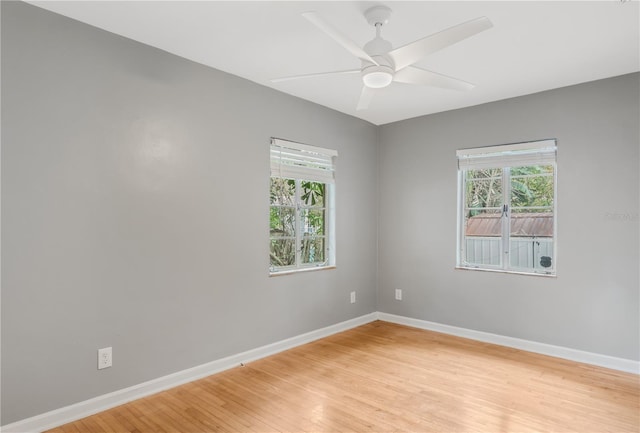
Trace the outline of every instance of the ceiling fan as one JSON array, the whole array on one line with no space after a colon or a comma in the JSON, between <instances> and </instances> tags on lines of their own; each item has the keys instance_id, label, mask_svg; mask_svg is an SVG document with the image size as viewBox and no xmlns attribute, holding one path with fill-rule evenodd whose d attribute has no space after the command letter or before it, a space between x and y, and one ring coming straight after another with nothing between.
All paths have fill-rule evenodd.
<instances>
[{"instance_id":1,"label":"ceiling fan","mask_svg":"<svg viewBox=\"0 0 640 433\"><path fill-rule=\"evenodd\" d=\"M381 38L381 27L388 22L392 11L388 7L380 5L366 10L364 14L367 21L376 28L376 37L362 48L326 21L317 12L306 12L301 15L336 41L344 48L361 60L361 68L359 69L300 75L273 79L272 82L278 82L317 77L361 73L363 86L356 110L362 110L368 108L376 90L387 86L394 82L439 87L460 90L471 90L474 85L461 80L416 67L412 65L431 54L492 27L491 21L485 17L480 17L449 28L393 50L391 43Z\"/></svg>"}]
</instances>

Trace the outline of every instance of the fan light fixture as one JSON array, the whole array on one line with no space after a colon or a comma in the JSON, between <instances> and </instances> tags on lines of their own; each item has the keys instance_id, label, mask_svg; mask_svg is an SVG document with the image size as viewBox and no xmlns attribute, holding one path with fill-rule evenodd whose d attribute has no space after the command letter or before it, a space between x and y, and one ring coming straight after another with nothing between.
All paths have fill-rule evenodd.
<instances>
[{"instance_id":1,"label":"fan light fixture","mask_svg":"<svg viewBox=\"0 0 640 433\"><path fill-rule=\"evenodd\" d=\"M387 87L393 81L394 75L393 70L391 67L384 65L372 65L363 69L362 74L363 83L367 87L376 89L381 88Z\"/></svg>"},{"instance_id":2,"label":"fan light fixture","mask_svg":"<svg viewBox=\"0 0 640 433\"><path fill-rule=\"evenodd\" d=\"M393 75L391 73L384 71L373 71L363 75L363 79L364 85L370 88L382 88L386 87L391 83L393 79Z\"/></svg>"}]
</instances>

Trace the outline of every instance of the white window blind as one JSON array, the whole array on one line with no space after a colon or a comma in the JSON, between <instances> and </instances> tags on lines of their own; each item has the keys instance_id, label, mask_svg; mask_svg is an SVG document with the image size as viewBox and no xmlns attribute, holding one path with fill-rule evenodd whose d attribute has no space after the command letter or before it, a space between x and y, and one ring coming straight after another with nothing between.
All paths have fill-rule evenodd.
<instances>
[{"instance_id":1,"label":"white window blind","mask_svg":"<svg viewBox=\"0 0 640 433\"><path fill-rule=\"evenodd\" d=\"M335 172L334 159L338 154L336 150L328 149L294 142L276 138L272 138L270 151L271 171L271 177L277 177L307 180L326 183L335 183Z\"/></svg>"},{"instance_id":2,"label":"white window blind","mask_svg":"<svg viewBox=\"0 0 640 433\"><path fill-rule=\"evenodd\" d=\"M555 163L557 147L555 139L537 141L522 143L457 150L457 156L459 169L480 169L523 166L534 165L547 165Z\"/></svg>"}]
</instances>

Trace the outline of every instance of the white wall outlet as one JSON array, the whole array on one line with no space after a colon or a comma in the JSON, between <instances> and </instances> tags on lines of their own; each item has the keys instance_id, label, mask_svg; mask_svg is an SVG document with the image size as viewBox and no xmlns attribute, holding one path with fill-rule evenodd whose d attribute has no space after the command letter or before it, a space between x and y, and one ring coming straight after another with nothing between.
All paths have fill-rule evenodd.
<instances>
[{"instance_id":1,"label":"white wall outlet","mask_svg":"<svg viewBox=\"0 0 640 433\"><path fill-rule=\"evenodd\" d=\"M108 348L103 348L98 350L98 369L102 369L107 368L112 366L112 347L106 347Z\"/></svg>"},{"instance_id":2,"label":"white wall outlet","mask_svg":"<svg viewBox=\"0 0 640 433\"><path fill-rule=\"evenodd\" d=\"M356 302L356 292L354 291L353 290L350 294L350 301L352 304Z\"/></svg>"},{"instance_id":3,"label":"white wall outlet","mask_svg":"<svg viewBox=\"0 0 640 433\"><path fill-rule=\"evenodd\" d=\"M395 289L395 300L402 300L402 289Z\"/></svg>"}]
</instances>

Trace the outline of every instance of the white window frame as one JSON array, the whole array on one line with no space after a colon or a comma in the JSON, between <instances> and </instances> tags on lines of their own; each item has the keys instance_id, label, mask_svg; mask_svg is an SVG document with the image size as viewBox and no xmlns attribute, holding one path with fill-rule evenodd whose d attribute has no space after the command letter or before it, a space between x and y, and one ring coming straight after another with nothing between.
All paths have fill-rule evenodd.
<instances>
[{"instance_id":1,"label":"white window frame","mask_svg":"<svg viewBox=\"0 0 640 433\"><path fill-rule=\"evenodd\" d=\"M533 275L555 276L557 271L557 143L555 139L542 140L478 148L462 149L456 152L458 163L457 229L456 268L463 269L481 270ZM553 165L553 204L552 208L553 218L553 249L552 266L547 269L537 270L512 267L510 258L511 240L511 167L533 166L536 165ZM467 255L465 230L466 170L482 169L486 168L502 168L502 206L500 256L500 265L469 263L465 261Z\"/></svg>"},{"instance_id":2,"label":"white window frame","mask_svg":"<svg viewBox=\"0 0 640 433\"><path fill-rule=\"evenodd\" d=\"M282 275L304 271L334 268L336 263L335 248L335 159L338 154L336 150L319 147L277 138L271 138L270 156L271 163L270 178L277 178L290 179L295 181L295 211L296 215L295 244L295 264L290 266L276 267L269 265L269 272L271 276ZM302 263L302 247L304 236L304 231L302 214L304 210L313 209L313 206L304 205L301 198L301 189L300 184L304 181L311 181L325 184L324 209L324 237L325 241L324 262L318 263Z\"/></svg>"}]
</instances>

